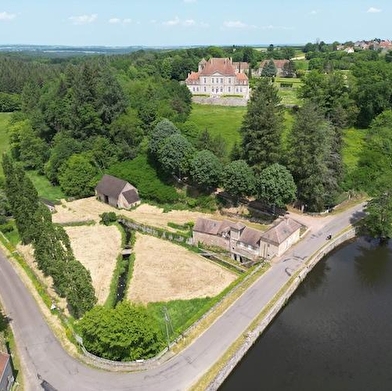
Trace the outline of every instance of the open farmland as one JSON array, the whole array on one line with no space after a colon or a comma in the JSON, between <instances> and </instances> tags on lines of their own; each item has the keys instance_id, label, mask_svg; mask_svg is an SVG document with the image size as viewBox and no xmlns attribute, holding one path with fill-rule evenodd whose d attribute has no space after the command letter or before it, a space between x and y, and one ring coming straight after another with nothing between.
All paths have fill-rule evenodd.
<instances>
[{"instance_id":1,"label":"open farmland","mask_svg":"<svg viewBox=\"0 0 392 391\"><path fill-rule=\"evenodd\" d=\"M95 226L84 226L64 227L70 239L72 248L76 259L82 263L91 274L92 281L99 304L103 304L108 297L110 289L111 280L116 264L117 258L121 251L121 234L118 228L115 226L93 225Z\"/></svg>"},{"instance_id":2,"label":"open farmland","mask_svg":"<svg viewBox=\"0 0 392 391\"><path fill-rule=\"evenodd\" d=\"M114 208L95 199L95 197L92 197L69 202L62 200L62 205L56 206L57 213L52 216L55 223L63 223L87 221L91 221L100 222L99 215L105 212L114 212L117 214L121 214L134 220L140 223L170 230L167 224L170 222L182 225L191 221L195 221L199 217L214 217L211 215L204 214L200 212L182 211L171 211L166 213L160 208L146 204L142 204L134 210L119 210Z\"/></svg>"},{"instance_id":3,"label":"open farmland","mask_svg":"<svg viewBox=\"0 0 392 391\"><path fill-rule=\"evenodd\" d=\"M137 234L134 249L136 257L130 286L127 296L132 302L148 303L153 302L165 302L179 299L188 300L193 298L212 297L217 295L236 279L235 274L223 268L184 248L167 241L150 236Z\"/></svg>"}]
</instances>

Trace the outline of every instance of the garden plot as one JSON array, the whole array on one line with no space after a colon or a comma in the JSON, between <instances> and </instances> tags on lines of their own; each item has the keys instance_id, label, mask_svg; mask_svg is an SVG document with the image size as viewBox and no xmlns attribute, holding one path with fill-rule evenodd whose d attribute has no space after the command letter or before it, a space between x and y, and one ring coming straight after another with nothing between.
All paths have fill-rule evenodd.
<instances>
[{"instance_id":1,"label":"garden plot","mask_svg":"<svg viewBox=\"0 0 392 391\"><path fill-rule=\"evenodd\" d=\"M64 227L70 239L72 248L76 259L82 263L91 273L92 281L99 304L103 304L108 297L110 290L110 286L114 270L116 266L117 258L121 251L121 234L119 230L116 226L92 225L84 226Z\"/></svg>"},{"instance_id":2,"label":"garden plot","mask_svg":"<svg viewBox=\"0 0 392 391\"><path fill-rule=\"evenodd\" d=\"M213 297L221 292L238 277L235 274L176 244L150 236L137 233L134 249L136 257L130 286L127 296L132 302L146 303L176 300L180 299L185 300L194 298Z\"/></svg>"}]
</instances>

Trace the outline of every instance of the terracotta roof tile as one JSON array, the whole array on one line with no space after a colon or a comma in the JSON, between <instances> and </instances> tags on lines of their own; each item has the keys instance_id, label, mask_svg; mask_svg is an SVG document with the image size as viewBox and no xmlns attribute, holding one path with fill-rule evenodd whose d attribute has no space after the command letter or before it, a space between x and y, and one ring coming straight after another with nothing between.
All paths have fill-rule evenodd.
<instances>
[{"instance_id":1,"label":"terracotta roof tile","mask_svg":"<svg viewBox=\"0 0 392 391\"><path fill-rule=\"evenodd\" d=\"M199 72L191 72L188 76L186 80L187 81L194 80L198 80L199 78Z\"/></svg>"},{"instance_id":2,"label":"terracotta roof tile","mask_svg":"<svg viewBox=\"0 0 392 391\"><path fill-rule=\"evenodd\" d=\"M246 74L242 73L237 73L236 76L237 80L248 80L248 76L247 78Z\"/></svg>"},{"instance_id":3,"label":"terracotta roof tile","mask_svg":"<svg viewBox=\"0 0 392 391\"><path fill-rule=\"evenodd\" d=\"M203 69L201 70L200 75L201 76L209 76L214 74L217 73L228 76L235 76L236 72L231 60L228 58L210 58L205 64Z\"/></svg>"}]
</instances>

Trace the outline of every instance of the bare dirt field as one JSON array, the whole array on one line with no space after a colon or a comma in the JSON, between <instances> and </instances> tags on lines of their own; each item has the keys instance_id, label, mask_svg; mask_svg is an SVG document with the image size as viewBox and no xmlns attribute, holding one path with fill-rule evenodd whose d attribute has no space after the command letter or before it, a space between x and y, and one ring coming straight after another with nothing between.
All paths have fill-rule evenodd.
<instances>
[{"instance_id":1,"label":"bare dirt field","mask_svg":"<svg viewBox=\"0 0 392 391\"><path fill-rule=\"evenodd\" d=\"M119 230L116 226L97 225L91 226L86 226L64 227L70 239L72 248L76 259L80 261L91 273L92 281L99 304L103 304L108 296L110 289L111 278L116 265L116 260L121 251L121 234Z\"/></svg>"},{"instance_id":2,"label":"bare dirt field","mask_svg":"<svg viewBox=\"0 0 392 391\"><path fill-rule=\"evenodd\" d=\"M197 217L217 218L217 216L210 215L199 212L181 211L174 210L166 213L160 208L146 204L142 204L134 210L119 210L95 199L95 197L86 198L70 202L62 201L62 205L56 205L56 213L52 216L54 223L64 223L89 220L100 221L99 215L105 212L114 212L117 214L121 214L134 220L140 223L162 228L169 230L167 223L172 222L178 224L183 224L192 221L196 221Z\"/></svg>"},{"instance_id":3,"label":"bare dirt field","mask_svg":"<svg viewBox=\"0 0 392 391\"><path fill-rule=\"evenodd\" d=\"M181 299L185 300L194 298L215 296L237 278L235 274L175 244L150 236L137 233L136 243L134 249L136 257L130 286L127 296L131 301L144 303L166 301Z\"/></svg>"}]
</instances>

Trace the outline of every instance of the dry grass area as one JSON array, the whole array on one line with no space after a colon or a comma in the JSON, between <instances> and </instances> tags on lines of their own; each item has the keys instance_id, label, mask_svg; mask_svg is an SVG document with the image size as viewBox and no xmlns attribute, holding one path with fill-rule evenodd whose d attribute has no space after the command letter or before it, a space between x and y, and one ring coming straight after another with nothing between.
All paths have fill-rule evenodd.
<instances>
[{"instance_id":1,"label":"dry grass area","mask_svg":"<svg viewBox=\"0 0 392 391\"><path fill-rule=\"evenodd\" d=\"M175 244L147 235L138 234L134 249L136 257L128 297L131 301L144 303L166 301L181 299L185 300L195 298L216 296L232 282L237 278L235 274Z\"/></svg>"},{"instance_id":2,"label":"dry grass area","mask_svg":"<svg viewBox=\"0 0 392 391\"><path fill-rule=\"evenodd\" d=\"M65 298L60 298L56 292L53 287L53 281L51 276L45 276L43 272L39 269L34 257L34 251L32 245L24 245L18 244L16 247L17 250L22 256L26 262L33 271L42 284L46 289L49 295L56 300L58 306L68 314L67 305Z\"/></svg>"},{"instance_id":3,"label":"dry grass area","mask_svg":"<svg viewBox=\"0 0 392 391\"><path fill-rule=\"evenodd\" d=\"M95 292L98 299L98 304L103 304L109 295L111 279L116 265L116 260L121 251L121 234L118 228L115 226L93 225L95 226L84 226L64 227L69 236L75 257L90 271Z\"/></svg>"},{"instance_id":4,"label":"dry grass area","mask_svg":"<svg viewBox=\"0 0 392 391\"><path fill-rule=\"evenodd\" d=\"M92 197L69 202L62 200L62 205L55 206L57 213L52 215L54 223L64 223L94 220L95 221L100 221L99 215L105 212L114 212L130 218L140 223L162 228L169 229L166 223L171 222L178 224L183 224L191 221L195 221L199 217L204 217L217 218L217 216L209 215L200 212L182 211L171 211L165 214L161 208L146 204L142 204L134 210L119 210L101 202Z\"/></svg>"}]
</instances>

